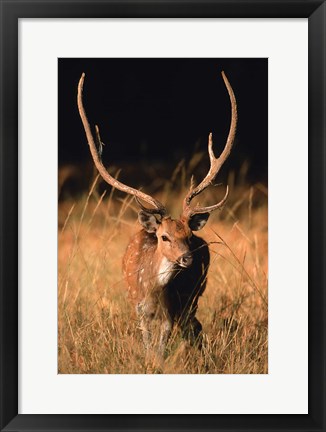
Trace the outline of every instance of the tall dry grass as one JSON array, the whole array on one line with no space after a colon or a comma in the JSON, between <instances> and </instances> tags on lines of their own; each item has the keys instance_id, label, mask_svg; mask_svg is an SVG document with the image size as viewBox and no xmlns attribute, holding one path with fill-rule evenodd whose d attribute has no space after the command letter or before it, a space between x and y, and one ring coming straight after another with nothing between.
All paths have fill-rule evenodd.
<instances>
[{"instance_id":1,"label":"tall dry grass","mask_svg":"<svg viewBox=\"0 0 326 432\"><path fill-rule=\"evenodd\" d=\"M137 320L132 306L128 303L126 287L123 279L121 265L123 255L129 240L139 227L137 221L137 208L131 197L119 197L118 193L109 188L100 195L97 186L98 178L93 184L88 194L77 200L67 200L59 204L58 261L58 373L114 374L131 373L252 374L263 374L268 372L268 305L267 301L268 247L267 189L261 184L248 186L243 183L236 187L231 176L228 183L231 187L230 198L222 212L215 212L199 235L209 243L211 262L208 274L206 291L200 299L197 316L203 325L204 335L203 347L200 351L184 342L176 327L169 342L164 363L159 368L146 357ZM164 183L159 199L168 202L174 216L178 216L185 191L183 187L177 192L174 187L175 180L185 177L182 167L178 167L169 182ZM215 189L206 197L210 203L219 198Z\"/></svg>"}]
</instances>

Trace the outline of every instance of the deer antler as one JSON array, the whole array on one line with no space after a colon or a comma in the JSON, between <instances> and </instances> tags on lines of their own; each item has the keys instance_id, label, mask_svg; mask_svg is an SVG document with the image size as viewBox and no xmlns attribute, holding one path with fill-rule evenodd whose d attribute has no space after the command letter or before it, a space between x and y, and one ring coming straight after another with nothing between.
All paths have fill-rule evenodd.
<instances>
[{"instance_id":1,"label":"deer antler","mask_svg":"<svg viewBox=\"0 0 326 432\"><path fill-rule=\"evenodd\" d=\"M95 126L96 132L96 140L99 147L98 151L91 131L91 129L84 109L82 97L85 74L84 72L79 80L78 89L77 102L80 116L84 127L91 154L96 167L104 180L109 184L119 190L135 196L137 202L143 210L152 213L160 214L162 216L166 213L166 209L159 201L148 195L138 190L128 186L122 183L110 175L104 166L101 159L102 145L98 126ZM139 200L145 201L155 208L148 209L141 204Z\"/></svg>"},{"instance_id":2,"label":"deer antler","mask_svg":"<svg viewBox=\"0 0 326 432\"><path fill-rule=\"evenodd\" d=\"M221 201L214 205L206 207L201 207L197 206L194 208L189 207L192 199L206 189L210 185L211 185L222 166L228 157L231 151L235 137L237 121L237 105L233 90L224 72L222 70L222 76L228 91L231 103L231 122L228 136L225 147L220 156L216 158L212 149L213 144L212 133L209 134L208 141L208 150L210 161L210 168L206 176L198 186L194 187L193 182L191 184L189 191L184 200L183 205L183 217L189 219L192 215L200 213L209 213L222 207L226 202L228 195L228 187L227 185L225 196Z\"/></svg>"}]
</instances>

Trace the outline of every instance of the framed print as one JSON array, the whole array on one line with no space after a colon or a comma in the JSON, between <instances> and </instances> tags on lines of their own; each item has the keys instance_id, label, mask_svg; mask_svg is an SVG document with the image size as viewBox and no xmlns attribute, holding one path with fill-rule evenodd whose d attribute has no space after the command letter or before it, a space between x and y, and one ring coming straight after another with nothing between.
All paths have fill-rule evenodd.
<instances>
[{"instance_id":1,"label":"framed print","mask_svg":"<svg viewBox=\"0 0 326 432\"><path fill-rule=\"evenodd\" d=\"M1 239L1 430L159 430L200 429L324 430L324 275L324 230L325 2L201 2L148 3L100 2L2 2L1 91Z\"/></svg>"}]
</instances>

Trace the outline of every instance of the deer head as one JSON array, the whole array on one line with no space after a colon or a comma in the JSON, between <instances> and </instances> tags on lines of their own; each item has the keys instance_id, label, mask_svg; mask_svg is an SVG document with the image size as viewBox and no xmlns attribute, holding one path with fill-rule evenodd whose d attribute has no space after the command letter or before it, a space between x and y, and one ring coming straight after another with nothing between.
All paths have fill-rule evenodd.
<instances>
[{"instance_id":1,"label":"deer head","mask_svg":"<svg viewBox=\"0 0 326 432\"><path fill-rule=\"evenodd\" d=\"M134 196L140 208L138 219L145 231L156 235L159 249L169 261L177 263L182 267L188 267L192 260L189 251L189 241L193 232L202 229L205 225L211 212L222 208L228 198L228 186L223 199L214 205L203 207L198 206L190 207L191 200L212 184L219 171L230 153L233 145L236 130L237 118L237 109L236 100L231 86L224 72L221 73L228 92L231 104L231 122L228 137L224 149L218 158L214 156L212 133L208 136L208 150L210 161L210 168L205 178L195 187L192 180L190 188L183 202L183 210L179 220L174 220L167 216L166 207L156 199L139 190L124 184L112 177L104 166L101 159L102 149L102 143L98 126L95 126L95 140L94 138L84 109L82 97L85 76L84 72L79 80L77 101L80 115L82 120L93 160L101 176L107 183L123 192ZM145 202L152 207L146 207L141 203Z\"/></svg>"}]
</instances>

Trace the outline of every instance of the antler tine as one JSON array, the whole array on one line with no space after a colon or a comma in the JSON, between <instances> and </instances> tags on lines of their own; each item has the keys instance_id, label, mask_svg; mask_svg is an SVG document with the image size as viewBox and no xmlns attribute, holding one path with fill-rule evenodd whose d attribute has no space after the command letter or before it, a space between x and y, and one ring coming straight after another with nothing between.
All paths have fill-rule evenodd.
<instances>
[{"instance_id":1,"label":"antler tine","mask_svg":"<svg viewBox=\"0 0 326 432\"><path fill-rule=\"evenodd\" d=\"M201 208L198 204L196 207L192 208L188 205L184 204L183 211L183 217L187 219L189 219L192 215L196 214L209 213L213 212L215 210L220 209L223 207L227 200L229 192L229 188L227 184L226 188L226 192L222 200L215 204L210 206L202 207Z\"/></svg>"},{"instance_id":2,"label":"antler tine","mask_svg":"<svg viewBox=\"0 0 326 432\"><path fill-rule=\"evenodd\" d=\"M137 202L143 210L162 215L166 214L166 209L159 201L148 195L138 190L128 186L122 183L110 175L104 166L101 159L102 147L102 143L100 138L98 125L96 128L96 139L100 148L98 151L91 131L91 129L85 111L82 98L83 92L83 86L85 77L85 73L83 73L79 81L78 88L77 101L79 112L85 131L91 154L95 165L103 179L109 184L119 190L132 195L136 198ZM140 204L139 200L145 201L155 208L149 210Z\"/></svg>"},{"instance_id":3,"label":"antler tine","mask_svg":"<svg viewBox=\"0 0 326 432\"><path fill-rule=\"evenodd\" d=\"M208 152L210 160L210 168L206 176L197 187L190 186L190 189L184 200L183 207L183 215L188 218L193 214L211 212L222 207L226 202L228 195L228 186L224 198L218 203L214 205L206 207L201 207L197 206L194 208L189 207L192 199L204 190L210 185L211 185L222 166L228 157L231 151L235 137L237 121L237 106L235 96L232 88L223 70L222 72L222 76L228 92L231 104L231 122L228 137L224 148L221 154L218 158L215 157L213 149L213 144L212 133L209 134L208 141Z\"/></svg>"}]
</instances>

